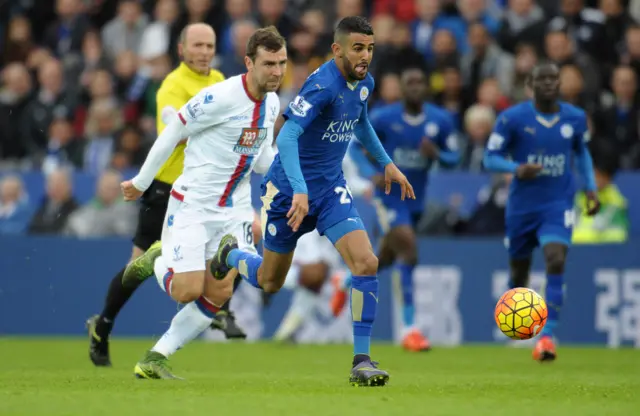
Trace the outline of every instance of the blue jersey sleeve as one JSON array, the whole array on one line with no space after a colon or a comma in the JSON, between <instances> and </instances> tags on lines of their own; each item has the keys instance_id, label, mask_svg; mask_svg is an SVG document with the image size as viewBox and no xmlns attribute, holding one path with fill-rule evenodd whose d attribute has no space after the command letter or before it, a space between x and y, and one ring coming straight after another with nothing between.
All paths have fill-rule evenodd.
<instances>
[{"instance_id":1,"label":"blue jersey sleeve","mask_svg":"<svg viewBox=\"0 0 640 416\"><path fill-rule=\"evenodd\" d=\"M393 162L387 154L374 129L369 120L367 107L366 103L361 114L360 119L356 127L355 132L356 136L365 149L369 152L372 157L379 165L381 168Z\"/></svg>"},{"instance_id":2,"label":"blue jersey sleeve","mask_svg":"<svg viewBox=\"0 0 640 416\"><path fill-rule=\"evenodd\" d=\"M283 115L288 120L294 121L305 130L323 110L328 105L333 101L333 93L330 89L319 84L307 81L299 93L289 104Z\"/></svg>"},{"instance_id":3,"label":"blue jersey sleeve","mask_svg":"<svg viewBox=\"0 0 640 416\"><path fill-rule=\"evenodd\" d=\"M436 144L440 150L439 158L439 162L446 167L452 167L458 164L460 159L458 141L455 132L453 122L449 116L444 116L441 121L439 133L436 138Z\"/></svg>"},{"instance_id":4,"label":"blue jersey sleeve","mask_svg":"<svg viewBox=\"0 0 640 416\"><path fill-rule=\"evenodd\" d=\"M494 129L487 142L483 163L487 170L497 172L509 172L514 173L519 165L515 162L506 158L509 152L509 147L512 143L514 137L510 118L503 114L498 119L495 124Z\"/></svg>"},{"instance_id":5,"label":"blue jersey sleeve","mask_svg":"<svg viewBox=\"0 0 640 416\"><path fill-rule=\"evenodd\" d=\"M573 147L575 155L576 167L582 178L586 191L596 191L596 186L592 159L589 151L587 145L590 140L590 134L587 122L586 116L583 112L576 125L575 133L573 139Z\"/></svg>"}]
</instances>

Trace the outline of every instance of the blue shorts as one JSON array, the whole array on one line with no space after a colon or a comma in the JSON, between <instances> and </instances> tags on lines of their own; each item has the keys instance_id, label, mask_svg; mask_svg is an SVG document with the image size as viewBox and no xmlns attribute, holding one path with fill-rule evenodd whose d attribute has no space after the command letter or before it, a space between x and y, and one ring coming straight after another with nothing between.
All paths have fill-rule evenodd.
<instances>
[{"instance_id":1,"label":"blue shorts","mask_svg":"<svg viewBox=\"0 0 640 416\"><path fill-rule=\"evenodd\" d=\"M573 227L575 219L575 214L572 208L568 208L564 210L556 209L541 213L520 215L507 216L505 221L506 229L506 233L505 244L512 259L529 258L536 247L545 245L549 243L558 243L569 246L571 242Z\"/></svg>"},{"instance_id":2,"label":"blue shorts","mask_svg":"<svg viewBox=\"0 0 640 416\"><path fill-rule=\"evenodd\" d=\"M354 230L365 230L364 225L357 211L352 197L346 186L346 180L334 188L335 192L328 194L321 198L317 198L309 201L309 212L296 232L287 224L289 220L286 216L292 205L292 198L279 192L271 181L262 184L262 201L261 220L263 231L264 247L271 251L282 253L289 253L294 250L298 239L305 234L317 229L320 235L325 235L334 245L343 236Z\"/></svg>"},{"instance_id":3,"label":"blue shorts","mask_svg":"<svg viewBox=\"0 0 640 416\"><path fill-rule=\"evenodd\" d=\"M416 227L422 216L422 211L418 212L412 212L404 201L402 201L395 197L391 199L387 196L385 197L378 197L374 198L373 202L376 212L378 230L382 235L386 235L391 229L401 226L410 226L412 229Z\"/></svg>"}]
</instances>

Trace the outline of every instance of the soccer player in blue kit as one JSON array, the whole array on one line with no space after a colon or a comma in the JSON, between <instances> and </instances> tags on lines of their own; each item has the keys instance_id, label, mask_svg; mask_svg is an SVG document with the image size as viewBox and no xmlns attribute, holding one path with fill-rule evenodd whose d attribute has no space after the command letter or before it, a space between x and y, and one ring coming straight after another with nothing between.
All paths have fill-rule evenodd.
<instances>
[{"instance_id":1,"label":"soccer player in blue kit","mask_svg":"<svg viewBox=\"0 0 640 416\"><path fill-rule=\"evenodd\" d=\"M588 202L588 215L595 215L599 209L592 160L586 144L590 138L585 111L559 100L559 69L554 63L543 63L534 68L528 81L534 95L533 100L518 104L504 111L500 116L488 141L484 161L485 166L489 171L513 173L515 177L511 185L505 214L506 236L505 242L510 256L510 287L526 287L528 283L533 249L541 245L545 260L547 280L544 296L549 308L548 320L533 351L533 358L538 361L553 361L556 357L553 335L558 323L560 310L563 303L563 290L566 255L570 244L575 215L573 210L575 190L574 176L572 172L572 159L583 180L585 192Z\"/></svg>"},{"instance_id":2,"label":"soccer player in blue kit","mask_svg":"<svg viewBox=\"0 0 640 416\"><path fill-rule=\"evenodd\" d=\"M384 184L380 169L375 168L364 154L363 149L354 141L350 154L359 167L359 172L377 185L375 203L378 211L379 229L383 235L378 253L379 261L379 270L394 265L395 271L399 277L402 294L403 346L406 350L418 352L430 349L429 341L415 326L413 271L418 260L415 228L424 211L428 173L435 160L445 167L454 167L459 161L453 122L446 111L434 105L425 102L428 90L426 73L419 67L408 67L402 71L400 79L403 102L385 106L371 112L371 123L386 151L415 188L416 200L401 201L399 192L396 188L388 195L383 192ZM343 294L336 292L332 306L335 310L339 299L344 299ZM344 287L350 284L347 276Z\"/></svg>"},{"instance_id":3,"label":"soccer player in blue kit","mask_svg":"<svg viewBox=\"0 0 640 416\"><path fill-rule=\"evenodd\" d=\"M353 275L351 296L354 342L354 356L349 381L355 386L384 386L388 381L390 375L370 359L370 338L378 301L378 262L361 219L356 209L342 172L342 161L354 133L377 163L384 167L386 193L390 192L392 182L399 183L401 190L401 199L415 198L412 186L387 155L368 119L367 100L374 87L373 78L367 73L374 47L373 30L368 21L361 17L346 17L340 21L336 29L332 46L334 59L324 64L308 77L299 94L290 104L284 115L286 121L276 138L279 151L264 181L262 199L263 257L239 250L233 236L224 236L210 268L214 277L223 277L230 268L236 268L247 282L270 293L277 292L282 286L290 266L297 240L304 234L316 229L333 243Z\"/></svg>"}]
</instances>

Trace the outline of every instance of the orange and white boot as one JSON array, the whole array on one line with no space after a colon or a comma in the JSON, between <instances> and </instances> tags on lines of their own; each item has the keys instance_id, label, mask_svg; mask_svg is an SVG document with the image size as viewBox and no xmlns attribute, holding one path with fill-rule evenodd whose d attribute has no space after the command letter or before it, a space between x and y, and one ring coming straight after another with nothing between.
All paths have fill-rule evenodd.
<instances>
[{"instance_id":1,"label":"orange and white boot","mask_svg":"<svg viewBox=\"0 0 640 416\"><path fill-rule=\"evenodd\" d=\"M414 352L418 352L427 351L431 349L430 343L426 337L422 333L416 329L412 329L404 335L402 343L403 348L408 351Z\"/></svg>"},{"instance_id":2,"label":"orange and white boot","mask_svg":"<svg viewBox=\"0 0 640 416\"><path fill-rule=\"evenodd\" d=\"M334 291L330 302L330 306L334 317L338 317L342 312L346 303L347 299L347 291L344 287L343 282L344 277L339 273L337 273L332 276L331 281Z\"/></svg>"},{"instance_id":3,"label":"orange and white boot","mask_svg":"<svg viewBox=\"0 0 640 416\"><path fill-rule=\"evenodd\" d=\"M532 354L534 360L541 362L547 362L554 361L557 356L555 346L553 340L551 336L542 336L537 342Z\"/></svg>"}]
</instances>

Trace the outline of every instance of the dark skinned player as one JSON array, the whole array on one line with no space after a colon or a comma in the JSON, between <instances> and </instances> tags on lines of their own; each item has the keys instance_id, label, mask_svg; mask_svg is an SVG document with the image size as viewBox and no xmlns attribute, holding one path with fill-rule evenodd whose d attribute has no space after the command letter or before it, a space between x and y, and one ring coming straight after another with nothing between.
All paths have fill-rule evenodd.
<instances>
[{"instance_id":1,"label":"dark skinned player","mask_svg":"<svg viewBox=\"0 0 640 416\"><path fill-rule=\"evenodd\" d=\"M518 104L504 111L497 120L493 132L488 141L484 161L485 168L494 172L509 172L515 175L510 189L505 216L506 234L505 242L510 257L511 287L524 287L528 285L533 249L538 246L542 247L546 268L547 283L544 296L549 308L548 320L533 351L533 359L540 361L553 361L556 357L553 335L558 324L560 311L563 303L563 292L565 264L575 218L573 206L576 187L572 166L576 167L580 174L588 201L588 215L595 215L599 209L592 161L587 145L590 137L585 112L579 108L559 100L559 69L555 64L546 63L535 66L527 83L533 92L533 100Z\"/></svg>"}]
</instances>

